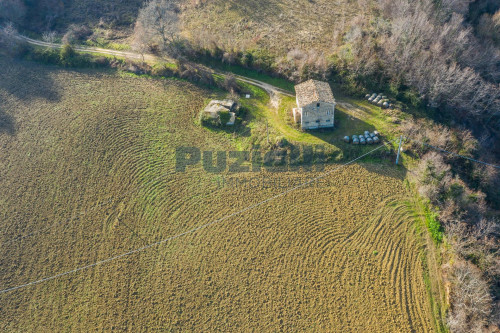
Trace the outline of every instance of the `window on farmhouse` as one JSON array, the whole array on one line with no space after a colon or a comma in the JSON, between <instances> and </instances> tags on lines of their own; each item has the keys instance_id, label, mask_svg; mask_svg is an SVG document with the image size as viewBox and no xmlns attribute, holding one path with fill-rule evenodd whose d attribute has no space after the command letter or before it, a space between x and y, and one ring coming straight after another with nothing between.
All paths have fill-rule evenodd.
<instances>
[{"instance_id":1,"label":"window on farmhouse","mask_svg":"<svg viewBox=\"0 0 500 333\"><path fill-rule=\"evenodd\" d=\"M317 103L317 107L320 107L320 103Z\"/></svg>"}]
</instances>

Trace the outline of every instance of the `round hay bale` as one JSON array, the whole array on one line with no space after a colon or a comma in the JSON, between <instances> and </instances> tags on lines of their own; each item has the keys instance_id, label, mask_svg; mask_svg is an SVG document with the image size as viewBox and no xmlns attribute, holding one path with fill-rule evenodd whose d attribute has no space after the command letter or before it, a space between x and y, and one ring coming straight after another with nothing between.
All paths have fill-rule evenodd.
<instances>
[{"instance_id":1,"label":"round hay bale","mask_svg":"<svg viewBox=\"0 0 500 333\"><path fill-rule=\"evenodd\" d=\"M372 140L373 140L374 143L379 143L380 141L380 139L376 136L374 136Z\"/></svg>"},{"instance_id":2,"label":"round hay bale","mask_svg":"<svg viewBox=\"0 0 500 333\"><path fill-rule=\"evenodd\" d=\"M389 103L387 102L385 102L382 104L384 108L388 108L389 107Z\"/></svg>"},{"instance_id":3,"label":"round hay bale","mask_svg":"<svg viewBox=\"0 0 500 333\"><path fill-rule=\"evenodd\" d=\"M365 145L366 144L366 140L364 138L360 138L359 140L360 144Z\"/></svg>"},{"instance_id":4,"label":"round hay bale","mask_svg":"<svg viewBox=\"0 0 500 333\"><path fill-rule=\"evenodd\" d=\"M372 102L374 98L373 97L369 97L368 100L370 102Z\"/></svg>"},{"instance_id":5,"label":"round hay bale","mask_svg":"<svg viewBox=\"0 0 500 333\"><path fill-rule=\"evenodd\" d=\"M353 142L354 145L358 145L359 144L359 140L357 138L353 138L352 144Z\"/></svg>"},{"instance_id":6,"label":"round hay bale","mask_svg":"<svg viewBox=\"0 0 500 333\"><path fill-rule=\"evenodd\" d=\"M384 102L382 98L381 101L380 99L377 103L378 106L382 106Z\"/></svg>"},{"instance_id":7,"label":"round hay bale","mask_svg":"<svg viewBox=\"0 0 500 333\"><path fill-rule=\"evenodd\" d=\"M375 142L371 139L373 138L367 138L366 140L367 144L372 144Z\"/></svg>"},{"instance_id":8,"label":"round hay bale","mask_svg":"<svg viewBox=\"0 0 500 333\"><path fill-rule=\"evenodd\" d=\"M375 130L373 133L375 136L379 136L379 132Z\"/></svg>"},{"instance_id":9,"label":"round hay bale","mask_svg":"<svg viewBox=\"0 0 500 333\"><path fill-rule=\"evenodd\" d=\"M365 135L369 135L369 131L364 131L364 135L367 136Z\"/></svg>"},{"instance_id":10,"label":"round hay bale","mask_svg":"<svg viewBox=\"0 0 500 333\"><path fill-rule=\"evenodd\" d=\"M350 137L348 136L344 136L344 141L347 143L351 142L350 141Z\"/></svg>"},{"instance_id":11,"label":"round hay bale","mask_svg":"<svg viewBox=\"0 0 500 333\"><path fill-rule=\"evenodd\" d=\"M370 94L366 94L365 97L367 100L371 95Z\"/></svg>"}]
</instances>

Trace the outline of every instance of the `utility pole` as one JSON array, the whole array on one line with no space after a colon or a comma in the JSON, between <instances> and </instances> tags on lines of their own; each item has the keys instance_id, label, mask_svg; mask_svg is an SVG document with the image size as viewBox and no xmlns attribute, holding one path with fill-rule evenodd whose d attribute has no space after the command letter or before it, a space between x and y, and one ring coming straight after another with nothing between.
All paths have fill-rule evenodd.
<instances>
[{"instance_id":1,"label":"utility pole","mask_svg":"<svg viewBox=\"0 0 500 333\"><path fill-rule=\"evenodd\" d=\"M401 150L402 140L403 136L401 135L400 137L398 150L397 154L396 165L398 165L400 157Z\"/></svg>"}]
</instances>

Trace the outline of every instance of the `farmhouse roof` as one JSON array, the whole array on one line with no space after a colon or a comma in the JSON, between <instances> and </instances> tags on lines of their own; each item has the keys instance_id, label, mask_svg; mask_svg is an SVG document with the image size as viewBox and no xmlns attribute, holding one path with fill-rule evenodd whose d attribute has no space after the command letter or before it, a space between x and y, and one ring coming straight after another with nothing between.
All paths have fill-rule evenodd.
<instances>
[{"instance_id":1,"label":"farmhouse roof","mask_svg":"<svg viewBox=\"0 0 500 333\"><path fill-rule=\"evenodd\" d=\"M311 79L295 86L295 89L297 97L298 106L302 107L312 103L320 102L335 103L335 100L331 89L328 83Z\"/></svg>"}]
</instances>

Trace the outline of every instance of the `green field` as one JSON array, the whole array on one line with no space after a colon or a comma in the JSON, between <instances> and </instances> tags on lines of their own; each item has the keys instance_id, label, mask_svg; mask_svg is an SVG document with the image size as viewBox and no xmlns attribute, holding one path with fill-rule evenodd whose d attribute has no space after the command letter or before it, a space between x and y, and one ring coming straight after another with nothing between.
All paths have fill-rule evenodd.
<instances>
[{"instance_id":1,"label":"green field","mask_svg":"<svg viewBox=\"0 0 500 333\"><path fill-rule=\"evenodd\" d=\"M256 208L136 254L72 274L0 295L0 331L9 331L199 331L289 331L430 332L436 329L426 286L426 267L422 261L425 243L411 205L414 195L404 186L405 169L394 168L388 160L351 165L334 172L322 182L290 192ZM0 58L0 75L9 79L0 81L0 276L0 290L81 267L187 231L267 199L316 174L295 172L225 173L221 175L207 173L198 165L182 173L175 173L175 147L193 146L212 151L237 150L265 140L265 119L269 119L272 139L282 136L304 143L323 142L339 152L347 149L337 141L339 135L382 124L385 115L360 103L356 108L339 108L339 130L316 135L300 132L287 122L286 113L291 102L286 98L275 108L263 91L251 87L253 99L241 101L249 111L246 126L251 135L206 129L198 125L198 113L210 98L224 98L226 93L180 80L133 77L111 71L69 70ZM267 186L240 185L253 178Z\"/></svg>"}]
</instances>

